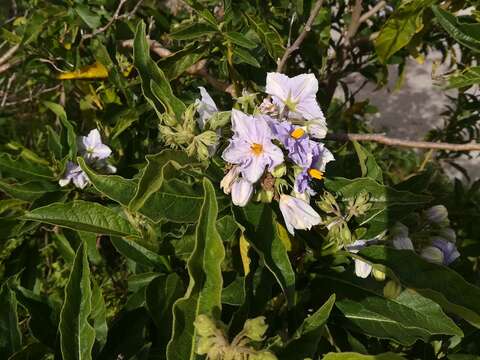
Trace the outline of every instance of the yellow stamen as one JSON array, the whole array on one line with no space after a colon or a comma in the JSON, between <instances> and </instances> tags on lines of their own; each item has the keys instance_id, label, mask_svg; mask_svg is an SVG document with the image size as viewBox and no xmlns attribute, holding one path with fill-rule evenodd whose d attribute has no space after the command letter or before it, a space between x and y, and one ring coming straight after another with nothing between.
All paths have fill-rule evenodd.
<instances>
[{"instance_id":1,"label":"yellow stamen","mask_svg":"<svg viewBox=\"0 0 480 360\"><path fill-rule=\"evenodd\" d=\"M263 150L263 146L261 144L255 143L251 145L251 151L252 151L254 155L258 156L262 154Z\"/></svg>"},{"instance_id":2,"label":"yellow stamen","mask_svg":"<svg viewBox=\"0 0 480 360\"><path fill-rule=\"evenodd\" d=\"M313 178L320 180L324 178L324 173L322 171L312 168L308 170L308 174Z\"/></svg>"},{"instance_id":3,"label":"yellow stamen","mask_svg":"<svg viewBox=\"0 0 480 360\"><path fill-rule=\"evenodd\" d=\"M305 131L301 128L296 128L295 130L290 133L291 137L295 138L293 139L298 139L302 137L305 133Z\"/></svg>"}]
</instances>

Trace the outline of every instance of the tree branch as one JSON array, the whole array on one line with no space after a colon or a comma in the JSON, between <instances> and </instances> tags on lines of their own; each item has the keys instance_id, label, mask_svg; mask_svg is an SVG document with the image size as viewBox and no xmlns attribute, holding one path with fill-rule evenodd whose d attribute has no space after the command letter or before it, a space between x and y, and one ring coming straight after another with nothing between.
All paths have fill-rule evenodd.
<instances>
[{"instance_id":1,"label":"tree branch","mask_svg":"<svg viewBox=\"0 0 480 360\"><path fill-rule=\"evenodd\" d=\"M379 2L373 7L368 11L363 14L359 19L359 22L360 24L364 22L374 15L379 11L385 7L386 3L386 1L383 1L383 0Z\"/></svg>"},{"instance_id":2,"label":"tree branch","mask_svg":"<svg viewBox=\"0 0 480 360\"><path fill-rule=\"evenodd\" d=\"M395 138L388 137L382 134L363 134L341 133L332 133L326 135L326 140L341 141L371 141L383 144L389 146L394 146L412 148L417 148L442 150L462 152L471 151L480 151L480 143L456 144L440 142L414 141Z\"/></svg>"},{"instance_id":3,"label":"tree branch","mask_svg":"<svg viewBox=\"0 0 480 360\"><path fill-rule=\"evenodd\" d=\"M0 57L0 65L2 65L10 59L16 52L19 49L20 45L19 43L8 50L5 54Z\"/></svg>"},{"instance_id":4,"label":"tree branch","mask_svg":"<svg viewBox=\"0 0 480 360\"><path fill-rule=\"evenodd\" d=\"M124 14L119 14L123 6L128 0L120 0L120 1L112 17L107 24L100 28L96 29L91 33L83 34L79 43L82 44L84 40L95 37L97 35L104 32L117 21L124 18L129 19L134 15L139 8L143 0L138 0L133 10L129 12Z\"/></svg>"},{"instance_id":5,"label":"tree branch","mask_svg":"<svg viewBox=\"0 0 480 360\"><path fill-rule=\"evenodd\" d=\"M308 19L302 31L298 37L292 45L288 47L282 57L277 64L277 72L282 72L290 55L299 48L302 43L307 35L311 31L311 27L315 19L318 14L323 3L323 0L317 0L312 8Z\"/></svg>"},{"instance_id":6,"label":"tree branch","mask_svg":"<svg viewBox=\"0 0 480 360\"><path fill-rule=\"evenodd\" d=\"M344 40L347 47L349 46L351 38L353 38L357 32L359 27L361 23L360 19L361 19L362 4L362 0L356 0L355 3L352 13L351 21L347 30L347 32Z\"/></svg>"}]
</instances>

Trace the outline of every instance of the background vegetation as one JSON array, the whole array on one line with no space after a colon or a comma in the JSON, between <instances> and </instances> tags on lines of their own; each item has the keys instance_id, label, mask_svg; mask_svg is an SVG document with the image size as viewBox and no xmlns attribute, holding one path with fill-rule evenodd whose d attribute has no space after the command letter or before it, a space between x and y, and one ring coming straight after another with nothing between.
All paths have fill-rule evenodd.
<instances>
[{"instance_id":1,"label":"background vegetation","mask_svg":"<svg viewBox=\"0 0 480 360\"><path fill-rule=\"evenodd\" d=\"M468 149L478 149L480 124L478 100L480 35L478 0L341 1L275 0L270 1L40 0L4 0L0 7L0 344L0 359L197 359L213 348L212 359L477 359L480 352L480 295L478 267L480 252L480 181L466 183L446 177L437 160L443 159L462 170L454 161ZM206 158L200 130L186 127L201 85L206 88L222 112L237 108L250 111L261 102L267 73L277 70L292 76L312 72L319 81L318 100L326 116L329 130L325 143L337 159L326 167L325 180L316 184L319 195L311 200L324 222L311 230L288 235L276 203L253 201L244 208L234 206L218 187L226 169L220 153ZM439 86L459 89L444 114L445 126L428 134L428 143L400 143L405 147L389 146L396 141L383 138L364 141L371 131L365 118L377 110L366 101L356 101L357 91L346 86L345 77L356 72L379 87L386 86L389 66L400 73L399 87L409 56L420 60L433 50L442 52L442 62L450 70L437 80ZM86 135L97 128L112 151L109 163L117 168L115 176L78 158L77 137ZM447 228L453 229L460 257L448 266L432 263L419 256L434 235ZM92 183L83 189L59 185L69 161L79 164ZM397 221L406 225L417 252L392 248ZM442 204L449 210L441 225L430 223L427 209ZM373 264L374 274L364 279L354 276L354 259ZM222 150L230 137L229 115L219 116ZM354 254L345 250L358 239L380 241ZM343 99L333 97L337 88L343 90ZM294 41L305 34L297 49Z\"/></svg>"}]
</instances>

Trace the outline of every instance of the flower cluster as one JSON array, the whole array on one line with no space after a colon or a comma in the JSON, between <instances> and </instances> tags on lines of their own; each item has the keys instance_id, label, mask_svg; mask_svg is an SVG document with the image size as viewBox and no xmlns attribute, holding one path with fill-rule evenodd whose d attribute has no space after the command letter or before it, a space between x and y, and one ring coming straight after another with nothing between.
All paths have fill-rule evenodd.
<instances>
[{"instance_id":1,"label":"flower cluster","mask_svg":"<svg viewBox=\"0 0 480 360\"><path fill-rule=\"evenodd\" d=\"M427 261L438 264L449 265L457 259L460 255L455 244L456 242L456 233L449 225L448 212L444 205L437 205L426 209L418 218L419 227L412 236L408 227L398 221L389 231L389 241L394 248L401 250L410 250L416 252ZM371 265L359 259L354 259L355 273L358 277L365 278L369 276L373 269ZM366 246L378 243L378 239L370 240L358 240L346 248L349 252L356 253Z\"/></svg>"},{"instance_id":2,"label":"flower cluster","mask_svg":"<svg viewBox=\"0 0 480 360\"><path fill-rule=\"evenodd\" d=\"M79 153L85 160L88 165L100 171L111 174L116 172L116 168L106 162L111 154L111 149L106 145L102 143L101 137L99 131L96 129L92 129L87 136L82 136L78 138L77 145ZM68 161L63 179L58 180L61 187L68 185L71 181L77 188L83 189L89 184L89 180L87 176L80 166L72 161Z\"/></svg>"},{"instance_id":3,"label":"flower cluster","mask_svg":"<svg viewBox=\"0 0 480 360\"><path fill-rule=\"evenodd\" d=\"M268 73L266 81L266 91L268 95L255 110L253 116L236 109L232 109L231 118L233 135L221 156L229 165L229 170L220 184L225 194L231 194L233 203L238 206L244 206L252 199L269 202L277 199L289 233L294 234L295 229L308 229L320 223L321 219L319 215L309 204L311 196L317 194L311 183L323 178L326 164L333 160L333 155L319 140L325 137L327 128L324 116L316 100L316 93L318 89L318 82L313 74L304 74L291 78L279 73Z\"/></svg>"}]
</instances>

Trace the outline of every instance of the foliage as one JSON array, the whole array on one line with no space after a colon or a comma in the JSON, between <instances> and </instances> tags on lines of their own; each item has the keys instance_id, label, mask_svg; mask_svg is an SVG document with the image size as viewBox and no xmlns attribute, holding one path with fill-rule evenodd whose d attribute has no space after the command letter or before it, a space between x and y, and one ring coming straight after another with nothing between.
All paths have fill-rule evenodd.
<instances>
[{"instance_id":1,"label":"foliage","mask_svg":"<svg viewBox=\"0 0 480 360\"><path fill-rule=\"evenodd\" d=\"M328 132L370 132L365 120L375 109L348 87L346 77L355 71L379 88L386 85L392 66L402 72L410 56L420 59L433 49L440 51L447 70L438 85L459 90L444 113L445 126L428 134L429 140L456 143L478 142L480 136L478 99L480 35L478 2L427 0L358 1L324 0L310 27L305 26L316 1L120 0L71 1L15 0L0 6L0 217L0 359L253 359L472 359L480 353L479 258L480 180L469 182L451 181L440 164L445 162L469 175L456 161L462 154L449 151L423 154L367 142L343 143L324 136ZM303 30L307 36L280 70L291 78L275 73L278 61ZM265 137L247 146L252 162L227 156L261 135ZM255 179L249 166L268 150L269 156ZM302 155L291 139L306 141L308 164L302 163ZM285 141L271 129L289 128ZM375 8L367 19L360 16ZM333 95L340 88L344 97Z\"/></svg>"}]
</instances>

